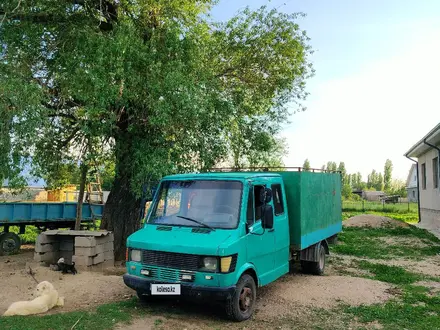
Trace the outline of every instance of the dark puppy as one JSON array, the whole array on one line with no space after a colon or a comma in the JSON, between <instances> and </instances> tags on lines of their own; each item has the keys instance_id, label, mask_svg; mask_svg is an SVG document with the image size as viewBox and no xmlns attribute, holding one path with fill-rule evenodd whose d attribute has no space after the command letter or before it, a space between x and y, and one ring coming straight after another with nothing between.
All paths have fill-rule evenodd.
<instances>
[{"instance_id":1,"label":"dark puppy","mask_svg":"<svg viewBox=\"0 0 440 330\"><path fill-rule=\"evenodd\" d=\"M66 264L64 258L60 258L57 263L57 264L59 268L62 272L63 274L72 273L74 276L77 272L77 271L75 267L75 263L73 261L72 264Z\"/></svg>"}]
</instances>

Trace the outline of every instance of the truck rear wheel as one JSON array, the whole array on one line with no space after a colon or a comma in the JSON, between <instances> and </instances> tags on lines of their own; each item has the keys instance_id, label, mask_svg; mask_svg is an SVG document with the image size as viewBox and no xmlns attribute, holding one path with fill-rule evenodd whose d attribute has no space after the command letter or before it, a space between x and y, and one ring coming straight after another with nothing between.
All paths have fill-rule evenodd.
<instances>
[{"instance_id":1,"label":"truck rear wheel","mask_svg":"<svg viewBox=\"0 0 440 330\"><path fill-rule=\"evenodd\" d=\"M318 255L318 261L306 261L302 260L301 262L301 266L304 272L311 274L318 275L322 275L324 274L326 259L326 252L324 247L321 243L319 248Z\"/></svg>"},{"instance_id":2,"label":"truck rear wheel","mask_svg":"<svg viewBox=\"0 0 440 330\"><path fill-rule=\"evenodd\" d=\"M20 237L16 234L11 232L7 232L5 233L1 233L0 236L0 255L8 255L18 253L19 249L20 249L21 243Z\"/></svg>"},{"instance_id":3,"label":"truck rear wheel","mask_svg":"<svg viewBox=\"0 0 440 330\"><path fill-rule=\"evenodd\" d=\"M243 274L239 280L234 294L232 298L228 299L226 303L226 311L227 315L231 320L238 321L242 321L246 320L251 317L255 309L256 297L256 285L253 277L247 274Z\"/></svg>"}]
</instances>

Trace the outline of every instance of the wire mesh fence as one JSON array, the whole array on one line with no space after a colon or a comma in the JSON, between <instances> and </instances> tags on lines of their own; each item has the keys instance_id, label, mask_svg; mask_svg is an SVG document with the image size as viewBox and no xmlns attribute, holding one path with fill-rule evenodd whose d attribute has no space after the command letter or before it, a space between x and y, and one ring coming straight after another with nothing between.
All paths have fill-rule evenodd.
<instances>
[{"instance_id":1,"label":"wire mesh fence","mask_svg":"<svg viewBox=\"0 0 440 330\"><path fill-rule=\"evenodd\" d=\"M418 213L418 204L413 202L407 202L387 203L383 201L368 201L364 200L358 201L352 201L344 200L342 203L342 207L343 211L347 212L352 211L360 211L364 212L369 211L388 212L397 213Z\"/></svg>"}]
</instances>

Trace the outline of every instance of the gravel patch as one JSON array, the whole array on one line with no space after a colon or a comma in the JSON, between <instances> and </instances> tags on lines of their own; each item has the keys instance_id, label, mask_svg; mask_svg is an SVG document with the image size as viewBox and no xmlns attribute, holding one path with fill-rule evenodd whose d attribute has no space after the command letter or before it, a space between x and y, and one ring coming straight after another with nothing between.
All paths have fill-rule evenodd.
<instances>
[{"instance_id":1,"label":"gravel patch","mask_svg":"<svg viewBox=\"0 0 440 330\"><path fill-rule=\"evenodd\" d=\"M32 300L36 285L34 281L28 273L29 265L35 273L36 279L40 282L45 280L51 282L58 291L61 296L65 297L65 306L55 308L47 314L71 311L73 310L94 308L98 305L131 298L134 292L123 284L121 276L112 275L107 276L99 272L92 272L80 271L77 275L67 274L64 275L59 272L53 271L48 267L43 267L33 261L33 251L28 251L17 255L0 257L0 285L1 289L0 310L0 316L8 308L11 303L22 300Z\"/></svg>"},{"instance_id":2,"label":"gravel patch","mask_svg":"<svg viewBox=\"0 0 440 330\"><path fill-rule=\"evenodd\" d=\"M407 223L386 217L366 214L364 215L359 215L355 216L343 221L343 227L370 227L374 228L393 227L408 227L409 225Z\"/></svg>"}]
</instances>

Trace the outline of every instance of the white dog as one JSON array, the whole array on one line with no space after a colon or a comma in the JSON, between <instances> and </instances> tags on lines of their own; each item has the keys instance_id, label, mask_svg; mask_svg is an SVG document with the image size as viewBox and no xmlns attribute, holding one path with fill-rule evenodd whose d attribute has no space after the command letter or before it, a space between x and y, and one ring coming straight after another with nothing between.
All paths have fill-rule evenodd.
<instances>
[{"instance_id":1,"label":"white dog","mask_svg":"<svg viewBox=\"0 0 440 330\"><path fill-rule=\"evenodd\" d=\"M53 285L47 281L43 281L37 285L36 292L36 298L31 301L22 301L16 302L10 305L7 311L3 314L4 316L21 315L28 315L44 313L46 312L55 306L64 306L64 298L59 296Z\"/></svg>"}]
</instances>

